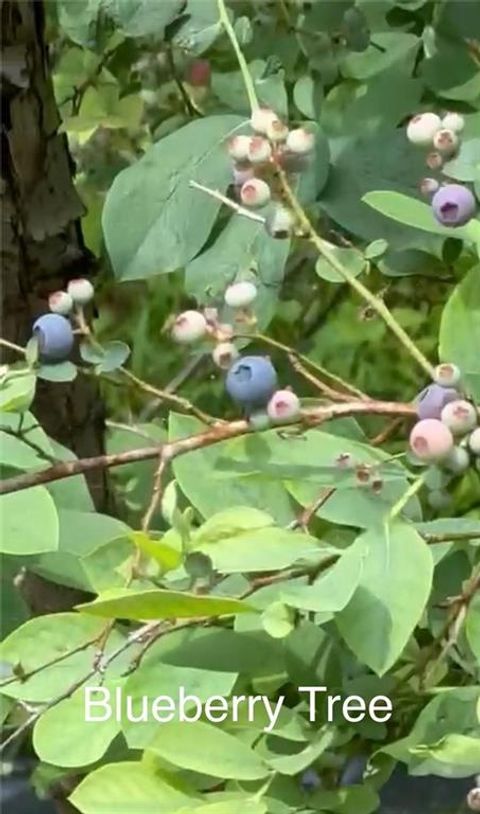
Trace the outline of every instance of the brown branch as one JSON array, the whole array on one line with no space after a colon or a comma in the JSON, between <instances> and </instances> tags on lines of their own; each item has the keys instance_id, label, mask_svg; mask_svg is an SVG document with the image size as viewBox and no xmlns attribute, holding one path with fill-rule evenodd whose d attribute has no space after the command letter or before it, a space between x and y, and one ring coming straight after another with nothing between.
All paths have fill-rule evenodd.
<instances>
[{"instance_id":1,"label":"brown branch","mask_svg":"<svg viewBox=\"0 0 480 814\"><path fill-rule=\"evenodd\" d=\"M160 457L166 463L184 454L234 438L249 434L255 431L251 424L245 420L238 420L227 423L220 423L195 435L163 444L141 448L120 453L96 456L73 461L59 463L39 471L30 471L3 481L0 485L0 494L6 494L22 490L34 486L49 483L101 468L105 469ZM378 401L357 401L341 404L324 405L303 411L297 423L307 428L317 426L333 418L354 415L384 415L410 417L415 416L415 408L412 404Z\"/></svg>"}]
</instances>

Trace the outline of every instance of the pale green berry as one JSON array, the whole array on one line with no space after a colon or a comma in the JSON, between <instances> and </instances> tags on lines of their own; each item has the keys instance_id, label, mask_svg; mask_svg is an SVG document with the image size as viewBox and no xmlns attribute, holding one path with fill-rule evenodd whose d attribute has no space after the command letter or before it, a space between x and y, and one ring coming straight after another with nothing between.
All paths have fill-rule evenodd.
<instances>
[{"instance_id":1,"label":"pale green berry","mask_svg":"<svg viewBox=\"0 0 480 814\"><path fill-rule=\"evenodd\" d=\"M176 319L172 329L172 336L175 341L180 344L189 344L198 341L204 337L207 332L207 322L203 314L194 310L189 310L180 314Z\"/></svg>"},{"instance_id":2,"label":"pale green berry","mask_svg":"<svg viewBox=\"0 0 480 814\"><path fill-rule=\"evenodd\" d=\"M480 456L480 426L479 428L474 429L468 439L468 446L475 456Z\"/></svg>"},{"instance_id":3,"label":"pale green berry","mask_svg":"<svg viewBox=\"0 0 480 814\"><path fill-rule=\"evenodd\" d=\"M441 363L435 367L433 377L434 382L439 385L447 388L456 386L461 381L461 371L454 363Z\"/></svg>"},{"instance_id":4,"label":"pale green berry","mask_svg":"<svg viewBox=\"0 0 480 814\"><path fill-rule=\"evenodd\" d=\"M435 133L441 128L441 120L439 116L430 112L419 114L411 119L407 127L407 139L413 144L420 146L427 146L432 144Z\"/></svg>"},{"instance_id":5,"label":"pale green berry","mask_svg":"<svg viewBox=\"0 0 480 814\"><path fill-rule=\"evenodd\" d=\"M427 500L431 508L437 511L440 511L449 507L452 501L450 495L445 491L440 489L436 489L431 491L428 495Z\"/></svg>"},{"instance_id":6,"label":"pale green berry","mask_svg":"<svg viewBox=\"0 0 480 814\"><path fill-rule=\"evenodd\" d=\"M448 112L442 119L441 124L442 128L450 130L458 134L458 133L462 132L465 126L465 120L463 116L455 112Z\"/></svg>"},{"instance_id":7,"label":"pale green berry","mask_svg":"<svg viewBox=\"0 0 480 814\"><path fill-rule=\"evenodd\" d=\"M466 449L459 446L455 446L442 461L442 464L446 469L455 474L460 474L466 471L470 465L470 457Z\"/></svg>"},{"instance_id":8,"label":"pale green berry","mask_svg":"<svg viewBox=\"0 0 480 814\"><path fill-rule=\"evenodd\" d=\"M74 304L71 295L65 291L56 291L51 294L48 299L49 308L51 312L65 316L71 313Z\"/></svg>"},{"instance_id":9,"label":"pale green berry","mask_svg":"<svg viewBox=\"0 0 480 814\"><path fill-rule=\"evenodd\" d=\"M471 431L476 427L478 420L477 412L474 406L469 402L465 400L455 400L446 404L441 413L441 420L451 431L454 435L462 435Z\"/></svg>"}]
</instances>

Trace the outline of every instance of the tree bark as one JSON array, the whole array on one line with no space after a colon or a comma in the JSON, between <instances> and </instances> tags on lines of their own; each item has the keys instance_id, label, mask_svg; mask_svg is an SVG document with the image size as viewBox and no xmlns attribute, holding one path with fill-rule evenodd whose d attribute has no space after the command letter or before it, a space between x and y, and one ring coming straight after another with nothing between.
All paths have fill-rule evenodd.
<instances>
[{"instance_id":1,"label":"tree bark","mask_svg":"<svg viewBox=\"0 0 480 814\"><path fill-rule=\"evenodd\" d=\"M73 165L65 135L58 132L61 123L54 96L44 35L44 3L33 0L0 0L2 35L2 179L0 192L2 208L2 271L3 313L2 336L23 346L30 336L32 321L38 314L47 311L46 300L49 293L63 287L70 278L91 275L94 270L91 255L83 244L80 220L84 210L72 180ZM81 457L100 454L103 450L103 410L96 385L84 377L78 377L72 384L55 384L39 381L33 411L48 434ZM106 506L107 492L105 474L97 471L88 480L97 509Z\"/></svg>"}]
</instances>

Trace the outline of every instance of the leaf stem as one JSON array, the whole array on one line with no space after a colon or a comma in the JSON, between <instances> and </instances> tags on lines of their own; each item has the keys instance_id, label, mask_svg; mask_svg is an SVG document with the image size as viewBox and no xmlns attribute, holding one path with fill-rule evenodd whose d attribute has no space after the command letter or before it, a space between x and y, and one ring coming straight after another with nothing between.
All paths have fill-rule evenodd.
<instances>
[{"instance_id":1,"label":"leaf stem","mask_svg":"<svg viewBox=\"0 0 480 814\"><path fill-rule=\"evenodd\" d=\"M234 28L229 18L225 3L225 0L217 0L220 21L225 29L237 57L240 69L249 101L252 113L259 108L259 103L251 74L237 38Z\"/></svg>"}]
</instances>

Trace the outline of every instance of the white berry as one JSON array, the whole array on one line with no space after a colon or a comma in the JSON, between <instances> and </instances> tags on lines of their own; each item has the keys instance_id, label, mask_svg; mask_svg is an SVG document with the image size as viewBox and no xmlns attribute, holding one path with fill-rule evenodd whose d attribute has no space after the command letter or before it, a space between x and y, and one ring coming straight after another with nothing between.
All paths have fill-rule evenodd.
<instances>
[{"instance_id":1,"label":"white berry","mask_svg":"<svg viewBox=\"0 0 480 814\"><path fill-rule=\"evenodd\" d=\"M249 140L248 155L248 160L253 164L259 164L267 162L271 158L272 152L271 146L268 140L260 136L254 136Z\"/></svg>"},{"instance_id":2,"label":"white berry","mask_svg":"<svg viewBox=\"0 0 480 814\"><path fill-rule=\"evenodd\" d=\"M309 153L314 149L315 143L315 138L314 134L302 128L297 128L289 132L286 141L286 146L288 151L297 155L305 155Z\"/></svg>"},{"instance_id":3,"label":"white berry","mask_svg":"<svg viewBox=\"0 0 480 814\"><path fill-rule=\"evenodd\" d=\"M442 119L441 124L442 128L446 129L459 133L463 131L465 124L465 120L463 116L455 112L448 112Z\"/></svg>"},{"instance_id":4,"label":"white berry","mask_svg":"<svg viewBox=\"0 0 480 814\"><path fill-rule=\"evenodd\" d=\"M480 426L473 431L469 437L468 441L468 445L473 454L480 457Z\"/></svg>"},{"instance_id":5,"label":"white berry","mask_svg":"<svg viewBox=\"0 0 480 814\"><path fill-rule=\"evenodd\" d=\"M469 432L475 428L477 424L477 413L475 407L468 401L459 399L459 400L452 401L445 405L441 413L441 421L450 429L453 434L460 435Z\"/></svg>"},{"instance_id":6,"label":"white berry","mask_svg":"<svg viewBox=\"0 0 480 814\"><path fill-rule=\"evenodd\" d=\"M269 124L278 118L272 109L262 108L258 108L253 111L250 121L251 126L254 131L259 134L266 135Z\"/></svg>"},{"instance_id":7,"label":"white berry","mask_svg":"<svg viewBox=\"0 0 480 814\"><path fill-rule=\"evenodd\" d=\"M291 211L282 206L276 206L274 210L267 215L265 222L265 229L270 236L276 238L287 238L292 234L294 223L294 218Z\"/></svg>"},{"instance_id":8,"label":"white berry","mask_svg":"<svg viewBox=\"0 0 480 814\"><path fill-rule=\"evenodd\" d=\"M442 128L435 133L433 140L433 144L435 148L441 155L450 156L457 150L459 143L458 135L452 130Z\"/></svg>"},{"instance_id":9,"label":"white berry","mask_svg":"<svg viewBox=\"0 0 480 814\"><path fill-rule=\"evenodd\" d=\"M270 187L266 182L260 179L254 178L242 184L240 192L240 197L243 204L249 207L260 207L269 202L271 195Z\"/></svg>"},{"instance_id":10,"label":"white berry","mask_svg":"<svg viewBox=\"0 0 480 814\"><path fill-rule=\"evenodd\" d=\"M454 387L460 382L461 376L461 371L454 363L441 363L435 367L433 377L434 382L443 387L449 388L450 387Z\"/></svg>"},{"instance_id":11,"label":"white berry","mask_svg":"<svg viewBox=\"0 0 480 814\"><path fill-rule=\"evenodd\" d=\"M239 352L233 343L229 342L220 342L214 349L212 353L212 357L215 364L220 368L225 370L229 368L232 364L239 356Z\"/></svg>"},{"instance_id":12,"label":"white berry","mask_svg":"<svg viewBox=\"0 0 480 814\"><path fill-rule=\"evenodd\" d=\"M207 322L203 314L194 310L189 310L182 313L176 318L172 331L172 336L175 341L181 344L186 344L193 343L203 338L207 331Z\"/></svg>"},{"instance_id":13,"label":"white berry","mask_svg":"<svg viewBox=\"0 0 480 814\"><path fill-rule=\"evenodd\" d=\"M285 141L289 133L288 126L283 123L280 119L272 119L269 123L267 129L267 136L269 140L275 143L280 143Z\"/></svg>"},{"instance_id":14,"label":"white berry","mask_svg":"<svg viewBox=\"0 0 480 814\"><path fill-rule=\"evenodd\" d=\"M423 113L415 116L411 119L407 127L407 139L413 144L420 146L427 146L432 144L435 133L441 128L441 119L437 114L431 113Z\"/></svg>"},{"instance_id":15,"label":"white berry","mask_svg":"<svg viewBox=\"0 0 480 814\"><path fill-rule=\"evenodd\" d=\"M300 403L296 394L289 390L278 390L273 395L267 405L267 413L271 420L281 422L295 419L300 414Z\"/></svg>"},{"instance_id":16,"label":"white berry","mask_svg":"<svg viewBox=\"0 0 480 814\"><path fill-rule=\"evenodd\" d=\"M94 293L94 288L91 282L84 278L78 278L72 280L68 283L67 290L68 293L71 297L74 303L81 306L85 305L93 299Z\"/></svg>"},{"instance_id":17,"label":"white berry","mask_svg":"<svg viewBox=\"0 0 480 814\"><path fill-rule=\"evenodd\" d=\"M241 162L247 160L250 142L250 137L246 135L238 135L229 140L228 145L228 151L230 156L233 160Z\"/></svg>"},{"instance_id":18,"label":"white berry","mask_svg":"<svg viewBox=\"0 0 480 814\"><path fill-rule=\"evenodd\" d=\"M241 308L249 306L255 299L257 295L257 288L254 283L247 281L231 284L226 290L224 296L226 305L233 308Z\"/></svg>"},{"instance_id":19,"label":"white berry","mask_svg":"<svg viewBox=\"0 0 480 814\"><path fill-rule=\"evenodd\" d=\"M480 788L478 787L470 790L467 797L467 804L470 810L476 812L480 812Z\"/></svg>"},{"instance_id":20,"label":"white berry","mask_svg":"<svg viewBox=\"0 0 480 814\"><path fill-rule=\"evenodd\" d=\"M67 291L56 291L51 294L48 299L49 308L51 312L65 316L72 312L74 302L71 296Z\"/></svg>"}]
</instances>

